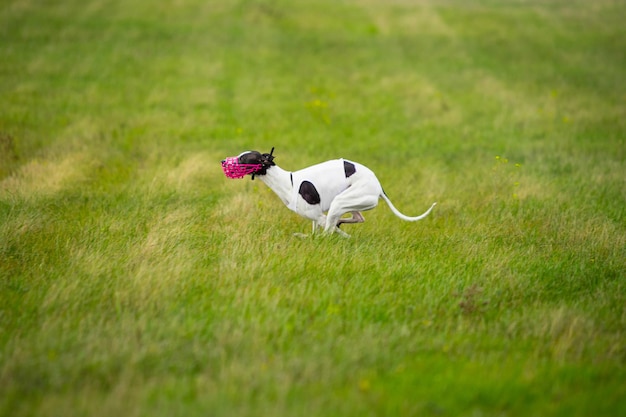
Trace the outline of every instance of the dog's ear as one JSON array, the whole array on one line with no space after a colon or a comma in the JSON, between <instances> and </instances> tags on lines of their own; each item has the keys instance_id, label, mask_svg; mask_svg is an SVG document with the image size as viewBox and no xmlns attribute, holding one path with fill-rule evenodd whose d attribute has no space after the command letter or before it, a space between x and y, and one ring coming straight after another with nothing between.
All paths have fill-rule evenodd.
<instances>
[{"instance_id":1,"label":"dog's ear","mask_svg":"<svg viewBox=\"0 0 626 417\"><path fill-rule=\"evenodd\" d=\"M262 163L265 169L271 166L275 166L273 153L274 151L274 147L272 147L271 151L268 155L267 153L262 155Z\"/></svg>"}]
</instances>

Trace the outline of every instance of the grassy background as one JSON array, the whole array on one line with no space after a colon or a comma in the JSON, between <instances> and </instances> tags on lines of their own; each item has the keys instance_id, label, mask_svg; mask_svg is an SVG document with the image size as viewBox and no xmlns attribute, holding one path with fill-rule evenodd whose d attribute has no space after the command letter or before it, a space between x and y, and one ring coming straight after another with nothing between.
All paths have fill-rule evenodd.
<instances>
[{"instance_id":1,"label":"grassy background","mask_svg":"<svg viewBox=\"0 0 626 417\"><path fill-rule=\"evenodd\" d=\"M626 52L625 3L617 1L440 1L326 0L46 1L7 0L0 7L0 415L22 416L391 415L613 416L626 414ZM291 233L309 231L310 224L289 211L258 181L228 181L220 171L219 160L251 148L267 152L274 145L278 164L292 170L330 158L349 157L373 168L396 205L409 216L420 213L434 201L440 202L431 216L420 223L401 223L384 205L366 214L366 224L346 227L353 239L335 237L298 240Z\"/></svg>"}]
</instances>

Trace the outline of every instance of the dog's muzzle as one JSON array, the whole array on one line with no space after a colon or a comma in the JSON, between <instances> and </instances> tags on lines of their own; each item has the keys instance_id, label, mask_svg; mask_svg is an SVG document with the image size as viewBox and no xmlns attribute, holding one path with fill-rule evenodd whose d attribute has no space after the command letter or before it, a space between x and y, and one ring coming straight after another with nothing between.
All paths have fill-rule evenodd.
<instances>
[{"instance_id":1,"label":"dog's muzzle","mask_svg":"<svg viewBox=\"0 0 626 417\"><path fill-rule=\"evenodd\" d=\"M222 168L226 177L233 179L237 179L245 177L246 175L254 173L262 168L262 164L245 164L239 163L238 157L228 157L222 161Z\"/></svg>"}]
</instances>

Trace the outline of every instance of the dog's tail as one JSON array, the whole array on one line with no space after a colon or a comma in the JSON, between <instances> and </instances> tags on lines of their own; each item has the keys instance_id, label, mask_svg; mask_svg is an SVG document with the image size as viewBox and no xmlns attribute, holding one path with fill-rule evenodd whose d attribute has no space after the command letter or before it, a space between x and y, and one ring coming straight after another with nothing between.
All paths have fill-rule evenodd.
<instances>
[{"instance_id":1,"label":"dog's tail","mask_svg":"<svg viewBox=\"0 0 626 417\"><path fill-rule=\"evenodd\" d=\"M411 217L407 216L402 213L395 207L387 196L383 191L381 194L381 196L385 201L394 214L398 217L406 221L417 221L421 220L427 216L433 209L437 203L433 203L427 211L420 215L415 217Z\"/></svg>"}]
</instances>

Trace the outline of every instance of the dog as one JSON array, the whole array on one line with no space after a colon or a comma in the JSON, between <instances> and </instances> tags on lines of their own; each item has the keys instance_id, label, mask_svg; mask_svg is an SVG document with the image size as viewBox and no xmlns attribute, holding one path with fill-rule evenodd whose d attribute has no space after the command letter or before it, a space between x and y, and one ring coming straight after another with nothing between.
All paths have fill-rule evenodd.
<instances>
[{"instance_id":1,"label":"dog","mask_svg":"<svg viewBox=\"0 0 626 417\"><path fill-rule=\"evenodd\" d=\"M303 217L313 221L313 234L321 227L325 234L337 233L345 237L350 236L339 228L342 224L363 223L365 220L361 212L376 208L381 197L396 216L406 221L418 221L428 216L437 203L433 203L427 211L417 217L409 217L397 210L385 193L375 174L364 165L345 159L331 160L296 171L288 172L274 163L273 148L269 154L256 151L246 151L235 157L230 157L221 161L222 169L228 178L242 178L249 174L253 179L258 178L274 191L287 207ZM341 218L347 213L352 215L348 218Z\"/></svg>"}]
</instances>

